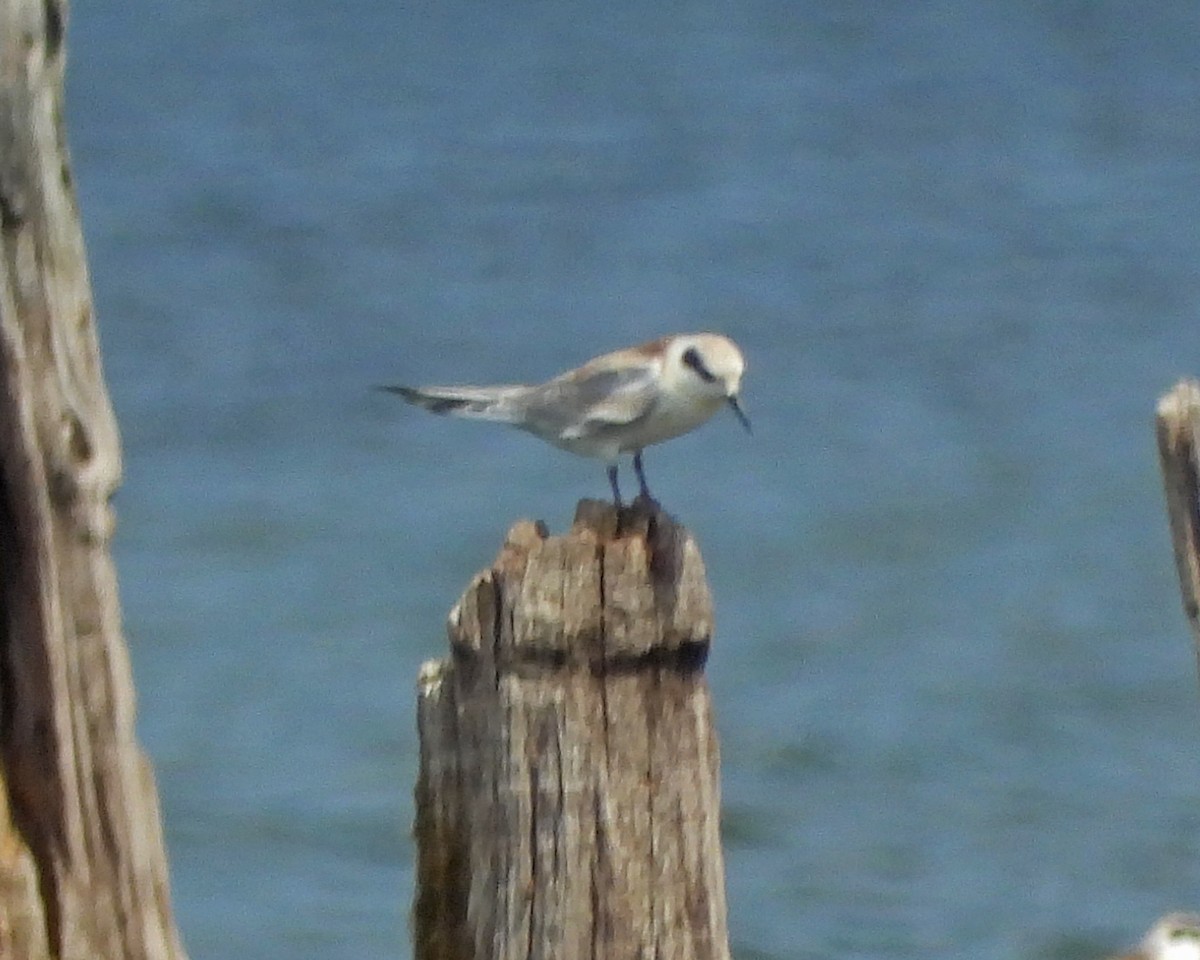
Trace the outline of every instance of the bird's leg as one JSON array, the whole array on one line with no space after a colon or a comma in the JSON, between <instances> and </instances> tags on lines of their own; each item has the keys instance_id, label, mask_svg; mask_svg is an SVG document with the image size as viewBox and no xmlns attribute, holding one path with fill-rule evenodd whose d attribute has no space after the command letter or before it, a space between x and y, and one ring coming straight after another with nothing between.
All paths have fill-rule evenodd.
<instances>
[{"instance_id":1,"label":"bird's leg","mask_svg":"<svg viewBox=\"0 0 1200 960\"><path fill-rule=\"evenodd\" d=\"M633 459L634 470L640 486L640 497L651 503L655 502L653 497L649 490L644 473L642 461L642 452L640 449L635 452Z\"/></svg>"},{"instance_id":2,"label":"bird's leg","mask_svg":"<svg viewBox=\"0 0 1200 960\"><path fill-rule=\"evenodd\" d=\"M618 468L616 463L608 465L607 474L613 494L614 500L614 505L619 509L622 505L618 482Z\"/></svg>"}]
</instances>

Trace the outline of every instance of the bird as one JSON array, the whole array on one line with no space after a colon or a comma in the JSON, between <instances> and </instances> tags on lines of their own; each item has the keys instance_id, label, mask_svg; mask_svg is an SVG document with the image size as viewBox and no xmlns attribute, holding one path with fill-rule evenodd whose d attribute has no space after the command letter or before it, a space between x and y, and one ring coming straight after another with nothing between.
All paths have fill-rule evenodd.
<instances>
[{"instance_id":1,"label":"bird","mask_svg":"<svg viewBox=\"0 0 1200 960\"><path fill-rule=\"evenodd\" d=\"M644 448L687 433L710 419L722 406L728 406L748 433L752 425L740 402L741 381L746 365L741 350L729 337L714 333L674 334L600 356L543 383L482 386L420 386L385 385L379 388L435 413L510 424L570 453L605 461L615 505L622 506L618 477L618 458L631 454L641 498L653 503L641 460Z\"/></svg>"},{"instance_id":2,"label":"bird","mask_svg":"<svg viewBox=\"0 0 1200 960\"><path fill-rule=\"evenodd\" d=\"M1115 960L1200 960L1200 914L1175 912L1160 917L1146 934L1136 950L1110 959Z\"/></svg>"}]
</instances>

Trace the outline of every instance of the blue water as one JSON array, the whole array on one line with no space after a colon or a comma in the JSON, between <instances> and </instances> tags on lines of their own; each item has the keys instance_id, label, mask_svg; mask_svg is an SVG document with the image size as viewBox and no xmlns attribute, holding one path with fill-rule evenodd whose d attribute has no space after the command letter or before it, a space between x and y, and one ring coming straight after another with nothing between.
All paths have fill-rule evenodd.
<instances>
[{"instance_id":1,"label":"blue water","mask_svg":"<svg viewBox=\"0 0 1200 960\"><path fill-rule=\"evenodd\" d=\"M728 416L646 456L654 491L700 538L719 612L710 672L723 744L724 817L732 936L740 960L861 957L1080 960L1129 944L1165 909L1200 906L1200 690L1170 554L1151 425L1155 398L1181 375L1200 375L1200 6L1192 0L1041 0L538 2L155 3L131 0L71 6L68 122L110 390L122 425L126 466L116 550L139 697L139 731L159 774L178 922L193 960L330 960L408 955L415 679L421 661L443 653L445 612L520 516L566 527L577 497L606 495L603 468L493 426L436 419L367 389L378 382L541 379L602 351L679 330L721 329L744 345L753 439Z\"/></svg>"}]
</instances>

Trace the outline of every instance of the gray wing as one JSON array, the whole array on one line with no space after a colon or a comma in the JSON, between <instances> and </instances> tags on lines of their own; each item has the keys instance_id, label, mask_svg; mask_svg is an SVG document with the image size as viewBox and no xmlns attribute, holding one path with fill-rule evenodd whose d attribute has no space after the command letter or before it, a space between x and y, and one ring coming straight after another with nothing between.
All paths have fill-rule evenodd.
<instances>
[{"instance_id":1,"label":"gray wing","mask_svg":"<svg viewBox=\"0 0 1200 960\"><path fill-rule=\"evenodd\" d=\"M552 380L531 390L525 399L528 428L544 435L554 435L563 440L587 439L601 436L611 427L628 425L644 418L652 411L657 399L657 379L655 370L648 365L612 370L600 370L593 373L580 371Z\"/></svg>"}]
</instances>

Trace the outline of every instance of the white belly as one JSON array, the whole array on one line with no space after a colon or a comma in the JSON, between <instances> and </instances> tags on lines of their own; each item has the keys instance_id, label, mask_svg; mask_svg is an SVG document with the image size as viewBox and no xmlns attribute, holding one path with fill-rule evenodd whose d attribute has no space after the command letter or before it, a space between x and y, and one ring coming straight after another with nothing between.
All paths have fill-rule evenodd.
<instances>
[{"instance_id":1,"label":"white belly","mask_svg":"<svg viewBox=\"0 0 1200 960\"><path fill-rule=\"evenodd\" d=\"M710 419L724 401L718 397L699 397L691 396L684 401L678 398L662 398L651 415L627 425L613 425L586 437L552 438L551 443L576 454L612 462L621 454L632 453L645 447L665 441L691 431Z\"/></svg>"},{"instance_id":2,"label":"white belly","mask_svg":"<svg viewBox=\"0 0 1200 960\"><path fill-rule=\"evenodd\" d=\"M651 416L630 426L627 436L623 437L620 447L620 452L630 452L674 438L695 429L710 419L725 402L719 397L692 397L683 400L664 397L656 406Z\"/></svg>"}]
</instances>

